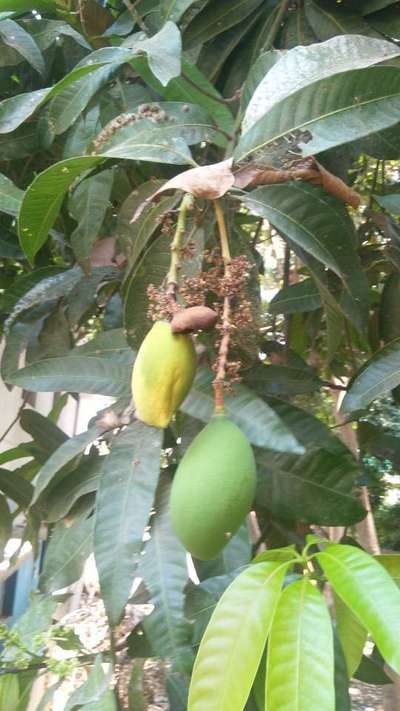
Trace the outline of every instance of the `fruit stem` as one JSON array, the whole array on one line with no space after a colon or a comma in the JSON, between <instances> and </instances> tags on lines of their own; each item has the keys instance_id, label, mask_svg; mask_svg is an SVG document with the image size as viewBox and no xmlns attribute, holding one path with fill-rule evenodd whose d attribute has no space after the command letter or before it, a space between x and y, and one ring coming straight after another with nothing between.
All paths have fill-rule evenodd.
<instances>
[{"instance_id":1,"label":"fruit stem","mask_svg":"<svg viewBox=\"0 0 400 711\"><path fill-rule=\"evenodd\" d=\"M170 296L172 301L176 301L176 293L178 282L178 276L181 263L181 252L186 229L186 223L188 211L192 209L194 204L194 197L190 193L186 193L183 198L179 208L178 218L174 237L171 243L171 257L169 271L167 277L167 284L166 293Z\"/></svg>"},{"instance_id":2,"label":"fruit stem","mask_svg":"<svg viewBox=\"0 0 400 711\"><path fill-rule=\"evenodd\" d=\"M225 295L223 304L222 327L222 338L219 347L217 359L217 369L216 376L213 383L215 396L215 414L222 414L224 411L224 381L225 381L230 339L230 300L228 295ZM229 279L230 274L231 254L230 255L229 240L223 210L219 201L215 199L213 202L218 226L221 249L221 253L224 265L224 279Z\"/></svg>"}]
</instances>

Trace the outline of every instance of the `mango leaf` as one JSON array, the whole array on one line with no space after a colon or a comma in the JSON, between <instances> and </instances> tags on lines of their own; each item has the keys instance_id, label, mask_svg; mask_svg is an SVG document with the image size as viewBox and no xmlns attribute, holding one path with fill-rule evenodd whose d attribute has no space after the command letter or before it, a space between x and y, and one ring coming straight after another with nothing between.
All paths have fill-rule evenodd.
<instances>
[{"instance_id":1,"label":"mango leaf","mask_svg":"<svg viewBox=\"0 0 400 711\"><path fill-rule=\"evenodd\" d=\"M368 634L364 626L360 624L359 620L337 594L334 594L335 607L336 627L337 632L345 658L348 678L352 678L361 661Z\"/></svg>"},{"instance_id":2,"label":"mango leaf","mask_svg":"<svg viewBox=\"0 0 400 711\"><path fill-rule=\"evenodd\" d=\"M52 100L49 106L48 119L53 134L58 135L64 133L76 120L84 110L90 101L104 84L111 79L119 65L117 63L96 68L89 76L84 76L57 93Z\"/></svg>"},{"instance_id":3,"label":"mango leaf","mask_svg":"<svg viewBox=\"0 0 400 711\"><path fill-rule=\"evenodd\" d=\"M54 392L58 391L81 392L119 397L129 392L131 367L125 364L110 362L100 357L82 356L68 356L64 357L56 357L34 363L23 368L8 376L8 383L36 392Z\"/></svg>"},{"instance_id":4,"label":"mango leaf","mask_svg":"<svg viewBox=\"0 0 400 711\"><path fill-rule=\"evenodd\" d=\"M111 680L112 670L111 666L106 676L102 668L102 658L100 653L96 657L94 666L92 668L87 681L77 688L69 698L64 708L64 711L76 711L86 704L92 704L96 708L94 704L99 702L104 694L108 691L109 684ZM110 711L114 711L115 706L109 705Z\"/></svg>"},{"instance_id":5,"label":"mango leaf","mask_svg":"<svg viewBox=\"0 0 400 711\"><path fill-rule=\"evenodd\" d=\"M376 555L375 558L385 569L390 575L393 579L396 584L400 587L400 554L383 554L381 555Z\"/></svg>"},{"instance_id":6,"label":"mango leaf","mask_svg":"<svg viewBox=\"0 0 400 711\"><path fill-rule=\"evenodd\" d=\"M272 314L306 312L315 310L321 307L321 299L319 291L313 280L308 278L302 281L283 288L275 295L269 304L268 310Z\"/></svg>"},{"instance_id":7,"label":"mango leaf","mask_svg":"<svg viewBox=\"0 0 400 711\"><path fill-rule=\"evenodd\" d=\"M399 49L390 42L382 39L374 39L352 34L348 36L343 34L321 43L317 43L306 46L297 46L279 57L261 79L256 88L249 102L243 121L243 132L247 131L250 127L276 104L293 93L315 82L342 72L362 68L397 57L400 53Z\"/></svg>"},{"instance_id":8,"label":"mango leaf","mask_svg":"<svg viewBox=\"0 0 400 711\"><path fill-rule=\"evenodd\" d=\"M48 277L62 273L66 270L56 266L50 266L46 267L40 267L36 270L23 274L15 279L13 283L2 296L0 302L0 312L10 314L15 306L15 304L37 284Z\"/></svg>"},{"instance_id":9,"label":"mango leaf","mask_svg":"<svg viewBox=\"0 0 400 711\"><path fill-rule=\"evenodd\" d=\"M20 635L21 640L26 648L33 654L37 655L38 651L37 646L37 636L48 631L51 626L54 613L57 603L51 596L35 594L32 598L31 603L26 611L18 619L13 626L12 629ZM18 655L18 650L14 647L2 653L2 661L13 659L16 652Z\"/></svg>"},{"instance_id":10,"label":"mango leaf","mask_svg":"<svg viewBox=\"0 0 400 711\"><path fill-rule=\"evenodd\" d=\"M66 467L65 476L62 470L44 492L39 501L38 507L44 520L49 523L57 522L71 512L77 502L82 498L83 509L88 512L95 500L90 495L95 494L98 488L100 477L101 461L95 452L88 456L83 456L76 465L72 460L71 467Z\"/></svg>"},{"instance_id":11,"label":"mango leaf","mask_svg":"<svg viewBox=\"0 0 400 711\"><path fill-rule=\"evenodd\" d=\"M34 410L26 407L21 413L20 422L21 428L30 435L34 441L35 447L35 454L39 450L44 461L69 439L63 430L62 430L53 422L49 418L42 415Z\"/></svg>"},{"instance_id":12,"label":"mango leaf","mask_svg":"<svg viewBox=\"0 0 400 711\"><path fill-rule=\"evenodd\" d=\"M354 12L352 9L333 6L329 1L323 0L306 0L305 7L307 19L317 36L321 40L326 40L338 34L377 36L377 34L371 29L369 25L358 12Z\"/></svg>"},{"instance_id":13,"label":"mango leaf","mask_svg":"<svg viewBox=\"0 0 400 711\"><path fill-rule=\"evenodd\" d=\"M4 495L0 495L0 557L2 561L4 557L4 549L7 542L12 535L12 529L13 521L6 497Z\"/></svg>"},{"instance_id":14,"label":"mango leaf","mask_svg":"<svg viewBox=\"0 0 400 711\"><path fill-rule=\"evenodd\" d=\"M6 19L0 22L0 37L3 43L10 46L15 50L41 75L45 74L45 65L43 57L40 50L32 36L16 22L11 19Z\"/></svg>"},{"instance_id":15,"label":"mango leaf","mask_svg":"<svg viewBox=\"0 0 400 711\"><path fill-rule=\"evenodd\" d=\"M396 0L367 0L363 4L361 11L362 15L365 16L378 11L387 7L391 5L395 4Z\"/></svg>"},{"instance_id":16,"label":"mango leaf","mask_svg":"<svg viewBox=\"0 0 400 711\"><path fill-rule=\"evenodd\" d=\"M375 652L377 651L375 646L373 653L370 656L364 655L358 668L354 675L354 678L365 683L377 685L379 686L393 683L391 678L385 673L384 666L384 661L379 653L376 656Z\"/></svg>"},{"instance_id":17,"label":"mango leaf","mask_svg":"<svg viewBox=\"0 0 400 711\"><path fill-rule=\"evenodd\" d=\"M269 637L267 655L266 704L271 708L279 708L283 711L295 708L299 711L335 711L333 632L329 613L324 599L318 589L306 576L302 579L287 586L281 595L275 612Z\"/></svg>"},{"instance_id":18,"label":"mango leaf","mask_svg":"<svg viewBox=\"0 0 400 711\"><path fill-rule=\"evenodd\" d=\"M293 153L304 156L312 155L363 137L397 123L400 104L400 72L397 67L378 66L340 73L313 83L295 92L276 104L247 131L243 134L234 153L234 162L240 162L254 155L259 165L283 168L289 157L288 149Z\"/></svg>"},{"instance_id":19,"label":"mango leaf","mask_svg":"<svg viewBox=\"0 0 400 711\"><path fill-rule=\"evenodd\" d=\"M27 12L31 13L32 7L32 0L0 0L0 11L11 11L19 14ZM49 12L54 12L56 8L55 0L35 0L35 7L38 11Z\"/></svg>"},{"instance_id":20,"label":"mango leaf","mask_svg":"<svg viewBox=\"0 0 400 711\"><path fill-rule=\"evenodd\" d=\"M111 449L111 454L104 458L96 506L95 542L95 556L103 599L108 617L112 625L118 624L130 594L140 553L143 543L143 536L152 508L159 475L162 438L162 430L149 427L138 421L120 434Z\"/></svg>"},{"instance_id":21,"label":"mango leaf","mask_svg":"<svg viewBox=\"0 0 400 711\"><path fill-rule=\"evenodd\" d=\"M24 20L24 26L32 36L42 52L48 49L53 45L59 42L60 38L69 37L73 39L78 44L87 49L91 49L90 45L79 32L72 27L66 22L55 20L46 19L38 20L37 17L31 20Z\"/></svg>"},{"instance_id":22,"label":"mango leaf","mask_svg":"<svg viewBox=\"0 0 400 711\"><path fill-rule=\"evenodd\" d=\"M46 551L43 568L39 581L39 589L43 592L54 592L70 585L80 578L85 563L93 549L93 518L84 518L68 526L64 521L60 521L53 529Z\"/></svg>"},{"instance_id":23,"label":"mango leaf","mask_svg":"<svg viewBox=\"0 0 400 711\"><path fill-rule=\"evenodd\" d=\"M161 6L159 10L162 24L168 20L174 22L178 22L189 7L194 4L195 0L162 0L160 4Z\"/></svg>"},{"instance_id":24,"label":"mango leaf","mask_svg":"<svg viewBox=\"0 0 400 711\"><path fill-rule=\"evenodd\" d=\"M239 384L235 389L235 394L226 396L225 405L226 412L241 429L253 444L260 447L268 447L277 451L303 453L304 449L286 426L270 407L245 386ZM199 370L191 391L181 407L184 412L204 422L208 422L214 410L214 403L212 391L211 378L208 372Z\"/></svg>"},{"instance_id":25,"label":"mango leaf","mask_svg":"<svg viewBox=\"0 0 400 711\"><path fill-rule=\"evenodd\" d=\"M334 647L334 662L335 666L334 675L335 699L335 711L351 711L351 704L349 690L349 683L346 665L346 662L339 638L335 629L333 627Z\"/></svg>"},{"instance_id":26,"label":"mango leaf","mask_svg":"<svg viewBox=\"0 0 400 711\"><path fill-rule=\"evenodd\" d=\"M384 396L400 384L400 338L392 341L374 354L363 366L351 381L347 392L342 404L342 411L348 413L365 408L376 398Z\"/></svg>"},{"instance_id":27,"label":"mango leaf","mask_svg":"<svg viewBox=\"0 0 400 711\"><path fill-rule=\"evenodd\" d=\"M21 204L24 192L14 185L14 183L6 176L0 173L0 211L13 216L17 215Z\"/></svg>"},{"instance_id":28,"label":"mango leaf","mask_svg":"<svg viewBox=\"0 0 400 711\"><path fill-rule=\"evenodd\" d=\"M280 231L301 248L323 263L327 267L333 270L342 280L346 289L346 295L351 302L355 316L358 312L358 327L362 329L368 314L368 284L354 245L354 227L343 205L323 191L304 184L294 183L290 184L258 188L243 199L244 204L255 214L265 217Z\"/></svg>"},{"instance_id":29,"label":"mango leaf","mask_svg":"<svg viewBox=\"0 0 400 711\"><path fill-rule=\"evenodd\" d=\"M224 593L215 609L203 638L195 661L189 695L188 711L202 711L205 707L209 711L242 711L251 689L270 629L280 594L284 576L289 564L277 562L265 562L251 566L237 577Z\"/></svg>"},{"instance_id":30,"label":"mango leaf","mask_svg":"<svg viewBox=\"0 0 400 711\"><path fill-rule=\"evenodd\" d=\"M400 215L400 193L392 193L394 194L382 195L374 195L374 199L386 210L397 216Z\"/></svg>"},{"instance_id":31,"label":"mango leaf","mask_svg":"<svg viewBox=\"0 0 400 711\"><path fill-rule=\"evenodd\" d=\"M69 198L68 206L71 216L77 221L78 225L71 235L71 243L77 260L82 262L89 259L92 247L97 238L106 213L108 208L114 176L113 170L105 170L80 182Z\"/></svg>"},{"instance_id":32,"label":"mango leaf","mask_svg":"<svg viewBox=\"0 0 400 711\"><path fill-rule=\"evenodd\" d=\"M184 44L185 48L189 48L194 47L207 41L224 31L241 22L260 6L262 0L247 0L247 3L242 0L211 0L200 13L198 13L185 32L184 37Z\"/></svg>"},{"instance_id":33,"label":"mango leaf","mask_svg":"<svg viewBox=\"0 0 400 711\"><path fill-rule=\"evenodd\" d=\"M182 45L180 32L177 26L172 21L168 20L157 34L149 38L140 41L135 47L136 53L145 53L147 56L149 67L152 72L162 86L167 86L170 81L181 74L181 57ZM135 40L135 35L127 38L121 45L130 47ZM135 59L133 63L135 66Z\"/></svg>"},{"instance_id":34,"label":"mango leaf","mask_svg":"<svg viewBox=\"0 0 400 711\"><path fill-rule=\"evenodd\" d=\"M270 395L275 396L293 395L312 392L321 388L322 382L311 369L306 369L289 366L270 364L262 364L251 370L246 377L246 382L250 387L254 387L261 396L266 396Z\"/></svg>"},{"instance_id":35,"label":"mango leaf","mask_svg":"<svg viewBox=\"0 0 400 711\"><path fill-rule=\"evenodd\" d=\"M71 356L75 356L88 355L116 360L126 363L132 363L134 358L134 353L127 342L122 328L116 328L101 332L94 338L81 345L77 346L69 352Z\"/></svg>"},{"instance_id":36,"label":"mango leaf","mask_svg":"<svg viewBox=\"0 0 400 711\"><path fill-rule=\"evenodd\" d=\"M262 511L267 511L280 518L291 520L300 520L321 525L350 525L363 519L367 513L352 493L355 485L355 479L359 472L357 465L350 454L339 456L320 448L301 457L275 454L268 450L256 449L256 459L258 467L258 486L256 498L256 508Z\"/></svg>"},{"instance_id":37,"label":"mango leaf","mask_svg":"<svg viewBox=\"0 0 400 711\"><path fill-rule=\"evenodd\" d=\"M140 566L140 575L150 593L155 609L143 622L143 627L150 642L158 655L171 659L173 671L190 672L192 663L192 651L190 646L191 628L184 616L184 588L188 580L187 557L185 550L173 531L171 526L169 508L170 482L164 472L161 479L155 506L155 513L151 521L150 540L145 544L144 553Z\"/></svg>"},{"instance_id":38,"label":"mango leaf","mask_svg":"<svg viewBox=\"0 0 400 711\"><path fill-rule=\"evenodd\" d=\"M316 554L317 559L337 594L350 609L372 636L386 662L398 673L400 672L400 649L398 643L400 631L400 591L391 577L381 565L364 551L355 547L346 545L333 544L327 546L323 552Z\"/></svg>"},{"instance_id":39,"label":"mango leaf","mask_svg":"<svg viewBox=\"0 0 400 711\"><path fill-rule=\"evenodd\" d=\"M96 426L90 428L86 431L68 439L56 449L46 462L40 471L35 486L35 491L33 501L34 504L52 481L54 476L73 459L84 452L87 447L101 434L102 430Z\"/></svg>"},{"instance_id":40,"label":"mango leaf","mask_svg":"<svg viewBox=\"0 0 400 711\"><path fill-rule=\"evenodd\" d=\"M148 299L147 288L150 283L159 286L167 274L170 260L170 246L161 234L146 251L142 259L135 264L125 283L124 294L124 325L126 330L128 342L133 348L137 349L151 326L151 322L147 314L149 304Z\"/></svg>"},{"instance_id":41,"label":"mango leaf","mask_svg":"<svg viewBox=\"0 0 400 711\"><path fill-rule=\"evenodd\" d=\"M0 468L0 490L8 497L15 501L22 509L26 509L30 504L33 493L33 488L31 484L15 472L7 469Z\"/></svg>"}]
</instances>

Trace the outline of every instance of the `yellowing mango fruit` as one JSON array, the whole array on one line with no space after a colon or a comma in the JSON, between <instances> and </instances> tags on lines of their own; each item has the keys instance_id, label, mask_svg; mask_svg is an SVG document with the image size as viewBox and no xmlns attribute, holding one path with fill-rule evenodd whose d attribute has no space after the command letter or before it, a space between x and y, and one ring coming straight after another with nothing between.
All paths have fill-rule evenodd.
<instances>
[{"instance_id":1,"label":"yellowing mango fruit","mask_svg":"<svg viewBox=\"0 0 400 711\"><path fill-rule=\"evenodd\" d=\"M230 538L237 530L250 510L255 493L256 481L256 468L252 448L241 430L225 415L214 415L208 424L194 439L186 451L177 469L171 490L170 505L172 525L177 535L187 550L194 556L202 560L216 558Z\"/></svg>"},{"instance_id":2,"label":"yellowing mango fruit","mask_svg":"<svg viewBox=\"0 0 400 711\"><path fill-rule=\"evenodd\" d=\"M162 428L167 426L176 411L190 390L196 370L197 360L193 342L189 335L179 334L173 334L169 322L156 321L146 336L141 345L134 364L132 375L132 391L137 417L147 424Z\"/></svg>"}]
</instances>

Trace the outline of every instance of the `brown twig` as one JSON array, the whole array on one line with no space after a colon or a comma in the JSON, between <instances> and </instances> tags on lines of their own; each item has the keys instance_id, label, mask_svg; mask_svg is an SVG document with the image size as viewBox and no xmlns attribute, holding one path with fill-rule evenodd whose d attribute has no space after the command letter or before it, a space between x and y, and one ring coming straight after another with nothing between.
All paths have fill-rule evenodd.
<instances>
[{"instance_id":1,"label":"brown twig","mask_svg":"<svg viewBox=\"0 0 400 711\"><path fill-rule=\"evenodd\" d=\"M222 336L218 351L216 376L214 380L215 406L215 412L220 415L224 410L224 384L226 373L229 349L231 324L230 323L230 300L228 295L224 296L222 322ZM231 257L229 243L224 214L220 202L214 199L213 203L217 221L221 248L221 253L224 266L224 279L229 278L230 272Z\"/></svg>"}]
</instances>

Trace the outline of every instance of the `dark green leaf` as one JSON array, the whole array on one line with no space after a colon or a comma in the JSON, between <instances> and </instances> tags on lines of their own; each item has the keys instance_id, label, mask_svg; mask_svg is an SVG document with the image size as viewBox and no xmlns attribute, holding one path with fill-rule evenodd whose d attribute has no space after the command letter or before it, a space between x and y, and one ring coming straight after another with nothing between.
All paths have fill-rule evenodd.
<instances>
[{"instance_id":1,"label":"dark green leaf","mask_svg":"<svg viewBox=\"0 0 400 711\"><path fill-rule=\"evenodd\" d=\"M354 676L358 680L368 684L381 685L391 684L392 680L385 672L382 664L377 663L372 657L363 655L361 662Z\"/></svg>"},{"instance_id":2,"label":"dark green leaf","mask_svg":"<svg viewBox=\"0 0 400 711\"><path fill-rule=\"evenodd\" d=\"M328 0L306 0L306 16L319 40L325 40L336 35L360 35L377 36L360 14L349 9L332 5Z\"/></svg>"},{"instance_id":3,"label":"dark green leaf","mask_svg":"<svg viewBox=\"0 0 400 711\"><path fill-rule=\"evenodd\" d=\"M67 356L63 358L53 358L28 365L8 377L8 383L36 392L53 392L58 391L81 392L106 395L118 397L129 392L131 369L129 365L111 362L100 357L82 356Z\"/></svg>"},{"instance_id":4,"label":"dark green leaf","mask_svg":"<svg viewBox=\"0 0 400 711\"><path fill-rule=\"evenodd\" d=\"M225 407L227 414L231 417L247 436L252 444L261 447L268 447L277 451L303 453L304 450L286 426L270 407L246 387L240 385L235 388L235 394L226 396ZM183 411L207 423L212 415L214 408L214 402L210 374L205 371L199 371L191 391L181 407Z\"/></svg>"},{"instance_id":5,"label":"dark green leaf","mask_svg":"<svg viewBox=\"0 0 400 711\"><path fill-rule=\"evenodd\" d=\"M312 279L306 279L302 281L283 288L274 296L270 303L268 309L271 314L287 313L294 313L314 310L320 308L321 304L321 297L317 287Z\"/></svg>"},{"instance_id":6,"label":"dark green leaf","mask_svg":"<svg viewBox=\"0 0 400 711\"><path fill-rule=\"evenodd\" d=\"M67 587L79 579L83 571L83 567L93 548L93 518L83 519L69 525L61 520L53 529L46 551L43 568L39 582L39 587L42 592L53 592Z\"/></svg>"},{"instance_id":7,"label":"dark green leaf","mask_svg":"<svg viewBox=\"0 0 400 711\"><path fill-rule=\"evenodd\" d=\"M71 243L77 260L81 262L89 259L92 247L98 237L109 204L114 175L113 170L105 170L94 176L81 181L70 197L68 203L70 214L76 221L78 225L71 235Z\"/></svg>"},{"instance_id":8,"label":"dark green leaf","mask_svg":"<svg viewBox=\"0 0 400 711\"><path fill-rule=\"evenodd\" d=\"M111 454L104 459L96 505L95 552L96 565L99 572L100 585L108 617L112 625L118 624L130 594L139 556L142 546L144 530L147 524L153 504L160 468L160 451L162 440L162 430L151 428L138 421L126 429L118 438L112 447Z\"/></svg>"},{"instance_id":9,"label":"dark green leaf","mask_svg":"<svg viewBox=\"0 0 400 711\"><path fill-rule=\"evenodd\" d=\"M190 24L184 35L184 47L190 48L203 43L215 36L235 25L242 22L255 10L260 6L262 0L211 0L206 6L195 18Z\"/></svg>"},{"instance_id":10,"label":"dark green leaf","mask_svg":"<svg viewBox=\"0 0 400 711\"><path fill-rule=\"evenodd\" d=\"M250 371L246 377L246 383L264 397L269 395L276 396L293 395L313 392L321 388L322 382L311 369L303 369L289 366L270 364L264 364L255 367Z\"/></svg>"},{"instance_id":11,"label":"dark green leaf","mask_svg":"<svg viewBox=\"0 0 400 711\"><path fill-rule=\"evenodd\" d=\"M3 43L10 46L15 50L41 75L45 74L45 65L43 57L40 50L32 36L16 22L10 19L6 19L0 22L0 37Z\"/></svg>"},{"instance_id":12,"label":"dark green leaf","mask_svg":"<svg viewBox=\"0 0 400 711\"><path fill-rule=\"evenodd\" d=\"M382 397L395 388L400 384L400 338L391 342L375 353L364 365L351 382L346 395L343 401L342 408L344 412L350 412L366 408L375 398Z\"/></svg>"},{"instance_id":13,"label":"dark green leaf","mask_svg":"<svg viewBox=\"0 0 400 711\"><path fill-rule=\"evenodd\" d=\"M5 469L0 469L0 490L8 497L15 501L20 507L24 509L28 507L31 501L33 493L33 488L31 484L15 472Z\"/></svg>"},{"instance_id":14,"label":"dark green leaf","mask_svg":"<svg viewBox=\"0 0 400 711\"><path fill-rule=\"evenodd\" d=\"M157 495L154 514L151 522L150 539L145 545L143 558L140 567L140 574L151 596L151 602L156 606L151 615L145 618L143 622L144 630L157 654L171 659L174 671L190 671L192 664L192 654L190 644L190 626L184 616L184 595L183 590L188 578L186 551L174 533L171 526L169 508L170 482L164 472Z\"/></svg>"},{"instance_id":15,"label":"dark green leaf","mask_svg":"<svg viewBox=\"0 0 400 711\"><path fill-rule=\"evenodd\" d=\"M103 695L107 692L110 681L111 673L111 668L105 676L102 666L102 659L100 654L96 656L95 663L86 682L83 683L80 687L75 690L68 700L63 711L76 711L86 704L92 704L92 708L97 708L93 705L100 701ZM110 711L114 711L115 706L109 705Z\"/></svg>"},{"instance_id":16,"label":"dark green leaf","mask_svg":"<svg viewBox=\"0 0 400 711\"><path fill-rule=\"evenodd\" d=\"M0 494L0 557L3 561L4 555L4 548L9 539L12 535L12 528L13 520L9 508L6 497Z\"/></svg>"},{"instance_id":17,"label":"dark green leaf","mask_svg":"<svg viewBox=\"0 0 400 711\"><path fill-rule=\"evenodd\" d=\"M348 678L352 678L361 661L368 634L364 626L360 623L358 619L338 595L334 594L335 607L336 627L338 638L339 638L346 664Z\"/></svg>"}]
</instances>

